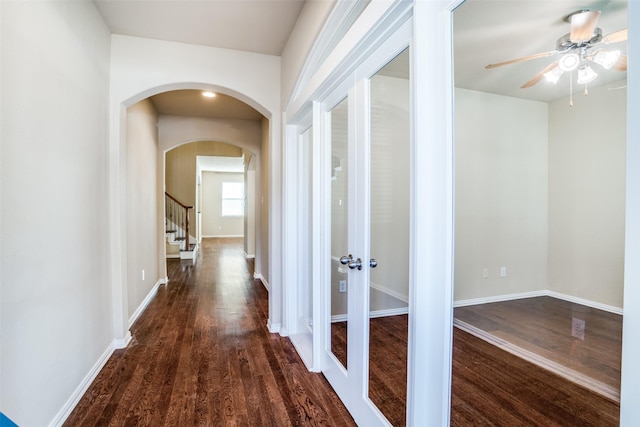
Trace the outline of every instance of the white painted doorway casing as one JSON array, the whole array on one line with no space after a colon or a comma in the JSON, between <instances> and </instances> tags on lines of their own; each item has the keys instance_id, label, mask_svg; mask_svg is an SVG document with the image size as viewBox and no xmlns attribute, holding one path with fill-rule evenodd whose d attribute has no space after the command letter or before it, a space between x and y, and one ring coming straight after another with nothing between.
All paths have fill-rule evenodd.
<instances>
[{"instance_id":1,"label":"white painted doorway casing","mask_svg":"<svg viewBox=\"0 0 640 427\"><path fill-rule=\"evenodd\" d=\"M451 13L457 4L438 1L403 2L399 1L371 2L320 67L298 86L297 96L288 103L284 154L285 174L292 170L291 163L296 161L294 145L298 134L296 130L309 115L313 116L313 141L326 140L326 129L314 124L320 123L331 93L347 93L347 89L355 84L355 76L350 84L344 77L351 74L408 18L413 28L411 55L412 70L411 167L414 171L411 182L411 200L412 233L410 244L410 282L421 284L410 288L410 304L407 415L407 425L448 425L451 360L453 231L452 180L453 175L452 152L452 116ZM286 319L293 319L295 303L291 298L297 260L296 247L289 238L284 238L284 279ZM324 323L329 315L325 301L323 313L314 308L313 371L322 370L328 332ZM325 261L328 250L313 252L311 266L314 285L314 306L319 303L318 285L328 281ZM327 228L328 217L326 212L313 205L313 247L327 245L321 227ZM292 226L295 221L294 204L295 184L289 179L284 179L284 208L286 225ZM314 166L313 192L323 185L322 165ZM313 144L314 161L323 156L320 144ZM323 46L317 46L311 56L323 56Z\"/></svg>"},{"instance_id":2,"label":"white painted doorway casing","mask_svg":"<svg viewBox=\"0 0 640 427\"><path fill-rule=\"evenodd\" d=\"M411 187L413 218L420 218L412 224L411 259L421 261L411 263L410 280L421 285L411 287L410 296L407 426L448 426L450 413L453 265L453 123L452 12L463 1L415 0L411 6L413 25L412 48L412 166L414 170ZM640 408L633 399L640 394L640 365L634 362L640 358L640 343L632 338L640 327L640 270L640 144L640 121L627 119L627 197L625 265L625 279L621 405L621 426L632 426L640 416ZM379 25L398 11L398 2L373 2L381 11L376 15L367 8L353 26L344 42L340 43L319 69L303 82L296 98L291 100L286 114L288 126L297 125L313 106L314 122L321 113L317 101L326 97L348 73L349 63L357 66L361 57L379 42L372 34L382 32ZM633 58L640 58L640 43L636 43L640 28L640 3L631 0L628 7L629 57L628 90L630 94L640 93L640 74L633 72ZM640 116L640 98L628 96L627 117ZM317 260L314 253L312 267L314 280L324 280L322 269L317 271ZM314 210L314 224L327 220ZM322 130L314 128L314 140L322 139ZM293 255L285 241L285 257ZM314 355L319 350L314 337ZM293 160L285 153L285 164ZM314 240L320 237L314 229ZM285 180L285 191L290 183ZM314 158L318 155L314 146Z\"/></svg>"}]
</instances>

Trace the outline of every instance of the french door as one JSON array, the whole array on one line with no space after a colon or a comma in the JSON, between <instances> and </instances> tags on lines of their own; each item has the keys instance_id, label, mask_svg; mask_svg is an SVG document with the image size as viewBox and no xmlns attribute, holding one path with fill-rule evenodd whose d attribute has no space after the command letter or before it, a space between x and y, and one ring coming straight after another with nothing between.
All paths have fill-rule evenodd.
<instances>
[{"instance_id":1,"label":"french door","mask_svg":"<svg viewBox=\"0 0 640 427\"><path fill-rule=\"evenodd\" d=\"M318 135L325 144L319 159L320 177L326 184L323 200L327 220L324 241L319 245L325 252L324 297L324 344L322 371L360 426L405 425L407 379L407 326L408 320L411 210L410 205L410 102L409 55L410 25L405 25L379 48L329 97L317 107L317 117L322 125Z\"/></svg>"}]
</instances>

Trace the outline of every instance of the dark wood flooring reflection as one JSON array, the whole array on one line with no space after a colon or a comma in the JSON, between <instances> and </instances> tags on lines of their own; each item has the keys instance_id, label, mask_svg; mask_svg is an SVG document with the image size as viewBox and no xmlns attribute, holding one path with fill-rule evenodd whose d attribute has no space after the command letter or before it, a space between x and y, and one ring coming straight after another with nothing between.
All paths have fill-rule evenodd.
<instances>
[{"instance_id":1,"label":"dark wood flooring reflection","mask_svg":"<svg viewBox=\"0 0 640 427\"><path fill-rule=\"evenodd\" d=\"M546 296L454 308L455 318L514 345L593 379L620 392L622 335L622 316L582 305ZM572 335L572 318L585 321L584 335L581 339Z\"/></svg>"},{"instance_id":2,"label":"dark wood flooring reflection","mask_svg":"<svg viewBox=\"0 0 640 427\"><path fill-rule=\"evenodd\" d=\"M452 391L451 400L451 426L617 426L619 422L619 404L615 402L496 347L454 327L453 335ZM387 418L393 426L404 426L406 409L407 315L370 319L370 326L372 339L370 343L370 398ZM332 323L332 347L336 356L344 363L346 322Z\"/></svg>"},{"instance_id":3,"label":"dark wood flooring reflection","mask_svg":"<svg viewBox=\"0 0 640 427\"><path fill-rule=\"evenodd\" d=\"M406 412L408 316L404 315L370 318L369 384L369 398L384 415L391 424L395 426L405 425ZM331 347L333 355L347 368L347 322L334 322L331 326L332 333L331 340Z\"/></svg>"},{"instance_id":4,"label":"dark wood flooring reflection","mask_svg":"<svg viewBox=\"0 0 640 427\"><path fill-rule=\"evenodd\" d=\"M196 266L187 261L168 260L169 285L160 287L157 295L132 328L133 340L127 348L115 352L66 422L65 426L224 426L286 426L299 425L354 426L353 420L322 375L308 372L288 339L269 333L266 327L268 306L267 292L259 281L252 280L250 267L243 257L241 240L205 239Z\"/></svg>"},{"instance_id":5,"label":"dark wood flooring reflection","mask_svg":"<svg viewBox=\"0 0 640 427\"><path fill-rule=\"evenodd\" d=\"M454 327L452 375L451 426L585 426L602 427L619 425L619 407L617 403L494 346Z\"/></svg>"}]
</instances>

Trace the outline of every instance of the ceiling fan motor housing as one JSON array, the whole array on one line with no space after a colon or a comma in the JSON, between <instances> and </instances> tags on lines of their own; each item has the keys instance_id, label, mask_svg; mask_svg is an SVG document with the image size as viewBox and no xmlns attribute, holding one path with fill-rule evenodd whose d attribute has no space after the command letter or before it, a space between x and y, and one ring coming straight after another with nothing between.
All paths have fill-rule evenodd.
<instances>
[{"instance_id":1,"label":"ceiling fan motor housing","mask_svg":"<svg viewBox=\"0 0 640 427\"><path fill-rule=\"evenodd\" d=\"M556 48L559 53L563 53L571 50L583 47L587 47L600 42L603 36L602 31L599 27L595 27L592 36L588 41L581 42L577 42L571 41L569 32L557 40L556 44Z\"/></svg>"}]
</instances>

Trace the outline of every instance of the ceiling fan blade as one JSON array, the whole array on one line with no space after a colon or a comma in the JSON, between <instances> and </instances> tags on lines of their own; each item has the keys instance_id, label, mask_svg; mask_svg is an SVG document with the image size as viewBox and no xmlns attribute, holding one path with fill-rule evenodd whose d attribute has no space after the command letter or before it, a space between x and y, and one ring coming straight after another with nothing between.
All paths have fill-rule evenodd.
<instances>
[{"instance_id":1,"label":"ceiling fan blade","mask_svg":"<svg viewBox=\"0 0 640 427\"><path fill-rule=\"evenodd\" d=\"M619 71L627 71L627 55L620 55L618 61L614 64L613 68L614 68Z\"/></svg>"},{"instance_id":2,"label":"ceiling fan blade","mask_svg":"<svg viewBox=\"0 0 640 427\"><path fill-rule=\"evenodd\" d=\"M571 23L570 42L579 43L589 41L592 37L601 13L600 11L583 11L585 12L577 13L571 16Z\"/></svg>"},{"instance_id":3,"label":"ceiling fan blade","mask_svg":"<svg viewBox=\"0 0 640 427\"><path fill-rule=\"evenodd\" d=\"M556 61L550 64L539 72L531 79L525 83L521 86L522 89L530 87L535 85L536 84L542 79L544 75L558 66L558 61Z\"/></svg>"},{"instance_id":4,"label":"ceiling fan blade","mask_svg":"<svg viewBox=\"0 0 640 427\"><path fill-rule=\"evenodd\" d=\"M602 41L606 44L616 43L624 41L626 41L628 37L628 31L627 29L623 29L612 33L605 36Z\"/></svg>"},{"instance_id":5,"label":"ceiling fan blade","mask_svg":"<svg viewBox=\"0 0 640 427\"><path fill-rule=\"evenodd\" d=\"M486 69L490 69L502 66L526 61L534 59L548 57L558 52L555 50L553 51L545 52L531 55L511 60L498 63L492 64L485 66Z\"/></svg>"}]
</instances>

